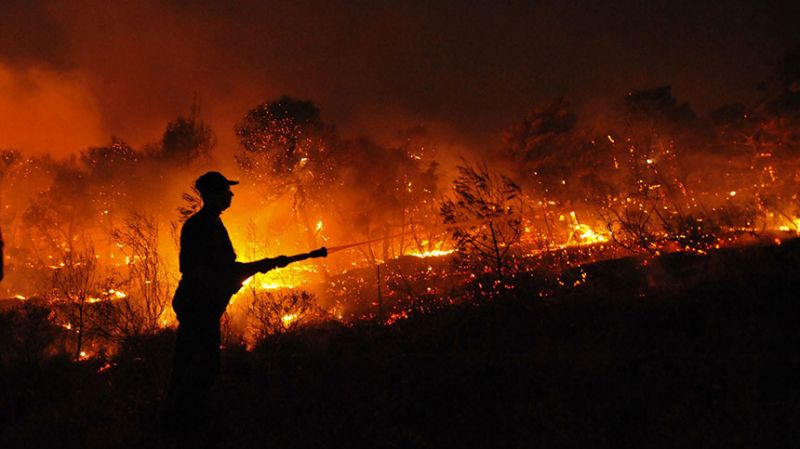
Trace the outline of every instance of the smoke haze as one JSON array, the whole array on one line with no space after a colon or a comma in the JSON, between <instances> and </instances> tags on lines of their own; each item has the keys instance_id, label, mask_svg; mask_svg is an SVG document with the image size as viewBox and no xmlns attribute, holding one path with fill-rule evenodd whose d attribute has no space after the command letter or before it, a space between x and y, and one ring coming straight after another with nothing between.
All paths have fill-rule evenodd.
<instances>
[{"instance_id":1,"label":"smoke haze","mask_svg":"<svg viewBox=\"0 0 800 449\"><path fill-rule=\"evenodd\" d=\"M789 3L729 2L723 9L714 2L584 2L579 5L560 2L459 2L275 1L271 2L173 1L108 2L92 0L71 1L11 1L0 6L0 147L63 154L105 143L113 134L137 147L159 139L166 122L188 111L195 96L200 99L204 116L217 132L221 148L235 146L232 125L253 105L287 94L316 101L328 122L336 124L345 134L384 139L407 127L423 123L453 143L472 146L492 145L500 131L523 115L532 104L563 94L579 105L623 96L628 90L672 83L674 92L701 112L731 101L747 101L755 96L755 86L769 70L769 64L795 42L799 8Z\"/></svg>"}]
</instances>

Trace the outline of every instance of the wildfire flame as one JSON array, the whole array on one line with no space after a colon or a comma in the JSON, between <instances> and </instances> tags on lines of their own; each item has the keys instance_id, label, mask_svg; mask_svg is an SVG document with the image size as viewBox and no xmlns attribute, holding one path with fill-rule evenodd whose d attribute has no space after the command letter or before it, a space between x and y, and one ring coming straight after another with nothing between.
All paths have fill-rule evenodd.
<instances>
[{"instance_id":1,"label":"wildfire flame","mask_svg":"<svg viewBox=\"0 0 800 449\"><path fill-rule=\"evenodd\" d=\"M448 255L455 252L454 248L449 250L434 250L419 252L413 252L408 254L408 255L420 258L437 257Z\"/></svg>"},{"instance_id":2,"label":"wildfire flame","mask_svg":"<svg viewBox=\"0 0 800 449\"><path fill-rule=\"evenodd\" d=\"M455 252L455 249L447 249L447 242L441 241L434 243L428 240L422 240L420 243L420 250L408 252L407 255L419 258L439 257L451 254ZM422 248L428 248L423 251Z\"/></svg>"},{"instance_id":3,"label":"wildfire flame","mask_svg":"<svg viewBox=\"0 0 800 449\"><path fill-rule=\"evenodd\" d=\"M126 293L119 290L110 289L109 291L108 289L108 293L118 299L122 299L127 297Z\"/></svg>"},{"instance_id":4,"label":"wildfire flame","mask_svg":"<svg viewBox=\"0 0 800 449\"><path fill-rule=\"evenodd\" d=\"M608 242L609 238L607 234L597 232L590 226L584 223L580 223L574 210L569 213L569 221L572 231L567 242L563 247L589 245ZM562 221L566 221L565 217L561 215L560 220Z\"/></svg>"},{"instance_id":5,"label":"wildfire flame","mask_svg":"<svg viewBox=\"0 0 800 449\"><path fill-rule=\"evenodd\" d=\"M603 243L608 241L608 236L595 232L592 228L585 224L581 224L574 227L574 232L573 234L577 240L577 243L586 245L588 244Z\"/></svg>"},{"instance_id":6,"label":"wildfire flame","mask_svg":"<svg viewBox=\"0 0 800 449\"><path fill-rule=\"evenodd\" d=\"M679 142L661 138L658 145L640 146L635 138L622 132L603 130L592 134L591 144L597 148L597 174L604 179L597 193L583 184L597 182L570 174L571 159L563 159L565 170L548 171L536 164L522 167L534 176L519 180L523 206L513 209L519 228L508 241L495 242L495 252L514 257L513 269L529 270L543 252L562 251L566 256L553 262L574 265L619 255L604 244L612 240L625 250L657 255L674 250L704 254L738 238L739 233L760 231L777 245L788 236L775 231L800 233L800 218L792 217L797 209L796 163L784 160L785 148L766 139L748 151L734 152L749 155L730 166L709 163L704 183L672 172L679 166L706 166L698 156L685 156ZM393 202L379 202L382 214L372 214L372 203L362 205L363 191L340 187L347 178L326 180L318 155L303 153L289 160L295 179L290 183L292 195L276 196L275 208L244 182L238 187L236 205L223 217L235 249L251 248L253 257L304 252L323 240L333 258L293 264L245 279L230 304L239 301L238 312L252 303L244 296L284 289L304 289L316 295L321 307L339 319L355 317L370 315L357 309L377 296L385 308L378 314L392 322L407 317L402 311L390 309L401 295L397 279L411 295L450 301L447 291L459 292L460 286L444 288L436 282L479 278L488 265L457 268L435 261L401 260L402 274L392 280L393 258L404 256L425 259L455 254L452 227L443 227L437 205L443 183L428 185L427 176L420 178L416 161L430 160L422 147L409 149L408 157L393 184L364 184L363 189L391 191ZM174 315L167 304L175 286L170 281L178 276L178 264L174 242L168 241L166 255L136 253L136 244L107 239L109 229L117 230L139 198L125 187L126 182L113 183L121 172L109 173L108 168L127 170L127 165L114 166L117 157L138 157L135 151L114 147L107 161L87 152L86 188L99 193L87 207L94 219L83 229L98 252L82 259L74 257L81 243L75 236L44 237L25 221L13 224L17 238L8 241L33 246L18 254L41 254L40 260L11 262L68 280L70 272L97 280L96 285L84 286L80 293L64 293L52 302L80 301L92 306L104 300L103 306L136 306L156 295L167 310L159 315L157 324L166 327L175 323ZM9 190L38 192L39 178L28 178L34 159L17 162L15 175L2 178ZM59 289L33 290L33 282L11 280L19 283L5 292L21 301L55 295ZM46 231L58 225L49 215L35 216L21 198L8 217L25 217ZM53 315L52 321L74 334L92 327L58 310ZM314 197L319 193L304 183L308 175L320 186L331 186L326 199L336 198L330 207ZM67 206L87 198L65 196L66 189L52 189L59 194L47 200ZM487 230L487 219L465 216L461 227ZM511 213L511 208L488 201L484 208L494 218L501 212ZM296 325L303 315L282 311L283 326ZM272 173L253 158L255 173L268 179ZM156 273L147 264L154 256L165 261ZM34 197L28 201L48 213L49 204ZM574 287L588 282L585 273ZM373 264L385 262L376 275ZM155 295L148 295L152 286L160 287ZM124 285L128 293L111 287ZM165 247L163 231L158 243ZM525 182L538 182L530 189ZM140 275L131 283L132 273ZM259 204L265 212L256 213Z\"/></svg>"},{"instance_id":7,"label":"wildfire flame","mask_svg":"<svg viewBox=\"0 0 800 449\"><path fill-rule=\"evenodd\" d=\"M799 235L800 233L800 218L793 218L793 219L789 221L790 225L783 225L779 226L779 231L789 232L793 231L798 233Z\"/></svg>"},{"instance_id":8,"label":"wildfire flame","mask_svg":"<svg viewBox=\"0 0 800 449\"><path fill-rule=\"evenodd\" d=\"M281 319L284 326L284 327L288 328L291 324L293 321L297 319L297 314L286 314Z\"/></svg>"}]
</instances>

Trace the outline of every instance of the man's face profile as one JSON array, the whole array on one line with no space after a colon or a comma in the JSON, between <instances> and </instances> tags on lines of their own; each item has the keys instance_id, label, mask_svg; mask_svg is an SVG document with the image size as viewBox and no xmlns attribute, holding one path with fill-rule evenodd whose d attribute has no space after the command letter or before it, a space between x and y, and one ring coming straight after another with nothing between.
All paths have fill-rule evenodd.
<instances>
[{"instance_id":1,"label":"man's face profile","mask_svg":"<svg viewBox=\"0 0 800 449\"><path fill-rule=\"evenodd\" d=\"M216 210L223 211L229 208L232 202L232 198L234 195L229 186L224 189L225 190L220 190L209 192L204 200L207 204L209 206Z\"/></svg>"}]
</instances>

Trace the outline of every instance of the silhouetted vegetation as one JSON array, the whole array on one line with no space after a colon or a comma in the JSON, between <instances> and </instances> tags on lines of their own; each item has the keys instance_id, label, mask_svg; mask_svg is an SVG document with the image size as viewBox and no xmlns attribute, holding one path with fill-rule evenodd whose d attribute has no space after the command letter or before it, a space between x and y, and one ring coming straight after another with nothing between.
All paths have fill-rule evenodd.
<instances>
[{"instance_id":1,"label":"silhouetted vegetation","mask_svg":"<svg viewBox=\"0 0 800 449\"><path fill-rule=\"evenodd\" d=\"M453 198L446 198L442 201L441 214L445 223L453 225L453 238L457 246L475 271L479 272L485 267L493 271L501 282L508 273L510 262L511 251L519 242L523 227L521 218L522 210L521 189L510 178L490 171L486 164L474 166L466 163L458 168L459 175L453 182Z\"/></svg>"},{"instance_id":2,"label":"silhouetted vegetation","mask_svg":"<svg viewBox=\"0 0 800 449\"><path fill-rule=\"evenodd\" d=\"M266 446L271 447L532 447L620 446L629 447L785 447L800 436L800 383L796 375L799 315L800 243L796 240L776 246L722 249L703 256L683 252L655 258L630 258L597 263L539 278L538 284L482 304L469 302L383 326L364 321L347 327L331 321L289 332L267 333L250 353L238 345L224 350L223 375L214 393L208 423L198 426L198 440L208 447ZM49 350L59 332L45 318L45 310L31 307L3 312L0 442L5 447L159 447L159 406L167 375L173 331L125 339L119 353L107 361L97 358L75 363Z\"/></svg>"}]
</instances>

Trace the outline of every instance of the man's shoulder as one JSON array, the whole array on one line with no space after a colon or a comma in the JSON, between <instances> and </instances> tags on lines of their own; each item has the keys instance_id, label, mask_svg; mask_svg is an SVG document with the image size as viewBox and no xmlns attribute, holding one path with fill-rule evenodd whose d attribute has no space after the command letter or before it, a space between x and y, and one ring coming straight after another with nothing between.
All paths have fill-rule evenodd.
<instances>
[{"instance_id":1,"label":"man's shoulder","mask_svg":"<svg viewBox=\"0 0 800 449\"><path fill-rule=\"evenodd\" d=\"M205 228L213 225L213 220L210 215L205 213L204 214L202 210L197 212L188 218L184 223L182 228L184 233L188 230Z\"/></svg>"}]
</instances>

